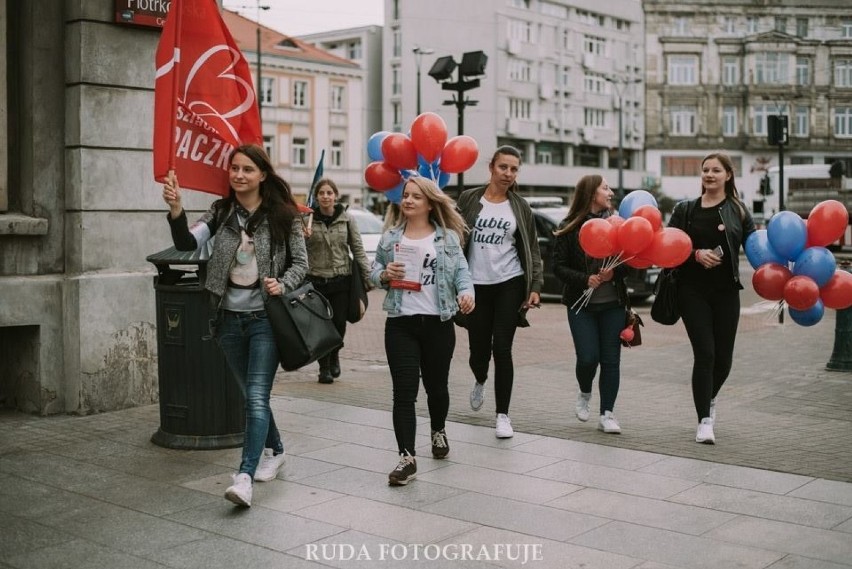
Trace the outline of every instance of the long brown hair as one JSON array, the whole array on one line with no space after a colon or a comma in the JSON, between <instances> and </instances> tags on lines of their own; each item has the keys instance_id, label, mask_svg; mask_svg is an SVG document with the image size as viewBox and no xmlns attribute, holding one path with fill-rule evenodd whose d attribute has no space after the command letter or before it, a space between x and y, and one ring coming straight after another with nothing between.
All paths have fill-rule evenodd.
<instances>
[{"instance_id":1,"label":"long brown hair","mask_svg":"<svg viewBox=\"0 0 852 569\"><path fill-rule=\"evenodd\" d=\"M259 187L259 191L262 202L260 206L249 218L246 224L247 232L252 233L264 218L268 219L270 233L272 242L278 244L286 242L289 238L293 223L298 214L297 206L288 183L276 173L266 152L262 147L254 144L247 144L236 147L229 155L229 167L237 154L243 154L252 161L265 176ZM232 187L229 195L217 201L215 205L217 212L228 212L236 201L236 195Z\"/></svg>"},{"instance_id":2,"label":"long brown hair","mask_svg":"<svg viewBox=\"0 0 852 569\"><path fill-rule=\"evenodd\" d=\"M602 175L592 174L584 176L577 182L571 203L569 207L569 212L562 224L562 228L554 231L554 235L559 236L574 230L583 223L590 212L592 204L594 200L596 192L603 182Z\"/></svg>"}]
</instances>

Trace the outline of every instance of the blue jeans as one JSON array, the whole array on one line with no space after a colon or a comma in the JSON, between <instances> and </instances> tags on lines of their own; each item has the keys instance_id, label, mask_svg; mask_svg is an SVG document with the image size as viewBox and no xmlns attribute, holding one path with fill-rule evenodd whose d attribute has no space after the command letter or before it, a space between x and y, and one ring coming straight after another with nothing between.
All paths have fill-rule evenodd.
<instances>
[{"instance_id":1,"label":"blue jeans","mask_svg":"<svg viewBox=\"0 0 852 569\"><path fill-rule=\"evenodd\" d=\"M246 312L223 311L217 333L217 340L233 373L239 384L245 398L245 415L246 423L242 459L239 472L248 474L253 478L264 448L272 448L276 454L283 452L283 445L269 405L271 390L279 360L271 326L264 311Z\"/></svg>"},{"instance_id":2,"label":"blue jeans","mask_svg":"<svg viewBox=\"0 0 852 569\"><path fill-rule=\"evenodd\" d=\"M626 315L624 307L614 301L598 305L589 304L578 312L568 307L568 320L574 344L576 356L576 376L581 392L591 393L593 381L599 366L601 371L599 381L600 403L600 412L613 411L619 387L620 377L620 357L621 347L619 335L625 326Z\"/></svg>"}]
</instances>

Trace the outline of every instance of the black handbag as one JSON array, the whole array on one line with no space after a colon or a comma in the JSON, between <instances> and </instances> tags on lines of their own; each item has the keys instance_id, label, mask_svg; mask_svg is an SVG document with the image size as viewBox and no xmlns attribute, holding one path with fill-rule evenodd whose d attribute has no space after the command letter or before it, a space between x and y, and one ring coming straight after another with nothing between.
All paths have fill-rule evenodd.
<instances>
[{"instance_id":1,"label":"black handbag","mask_svg":"<svg viewBox=\"0 0 852 569\"><path fill-rule=\"evenodd\" d=\"M621 344L625 347L636 347L642 345L642 339L640 326L645 326L640 316L631 308L626 308L625 325L625 330L629 328L633 333L628 341L624 336L621 336Z\"/></svg>"},{"instance_id":2,"label":"black handbag","mask_svg":"<svg viewBox=\"0 0 852 569\"><path fill-rule=\"evenodd\" d=\"M675 325L681 317L678 305L677 276L677 269L664 269L659 276L655 286L655 297L650 312L652 319L657 322L664 325Z\"/></svg>"},{"instance_id":3,"label":"black handbag","mask_svg":"<svg viewBox=\"0 0 852 569\"><path fill-rule=\"evenodd\" d=\"M349 291L349 297L348 310L346 318L349 323L358 323L363 317L368 307L368 295L362 277L360 266L356 260L352 258L351 263L351 277Z\"/></svg>"},{"instance_id":4,"label":"black handbag","mask_svg":"<svg viewBox=\"0 0 852 569\"><path fill-rule=\"evenodd\" d=\"M343 341L332 320L333 312L329 301L308 282L303 284L298 288L282 295L269 295L265 304L267 316L272 327L281 366L285 371L293 371L317 360L342 346Z\"/></svg>"}]
</instances>

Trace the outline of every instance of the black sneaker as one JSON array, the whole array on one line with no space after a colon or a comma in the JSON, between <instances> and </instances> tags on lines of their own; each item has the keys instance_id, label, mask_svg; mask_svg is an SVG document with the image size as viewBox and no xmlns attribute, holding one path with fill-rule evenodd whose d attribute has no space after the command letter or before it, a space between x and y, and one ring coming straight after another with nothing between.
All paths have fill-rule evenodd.
<instances>
[{"instance_id":1,"label":"black sneaker","mask_svg":"<svg viewBox=\"0 0 852 569\"><path fill-rule=\"evenodd\" d=\"M431 435L432 447L432 454L434 459L443 459L449 454L449 447L447 438L444 428L439 431L432 431Z\"/></svg>"},{"instance_id":2,"label":"black sneaker","mask_svg":"<svg viewBox=\"0 0 852 569\"><path fill-rule=\"evenodd\" d=\"M406 485L410 481L416 479L416 470L417 470L415 458L406 452L406 454L400 455L400 462L396 467L389 475L388 483L393 486Z\"/></svg>"}]
</instances>

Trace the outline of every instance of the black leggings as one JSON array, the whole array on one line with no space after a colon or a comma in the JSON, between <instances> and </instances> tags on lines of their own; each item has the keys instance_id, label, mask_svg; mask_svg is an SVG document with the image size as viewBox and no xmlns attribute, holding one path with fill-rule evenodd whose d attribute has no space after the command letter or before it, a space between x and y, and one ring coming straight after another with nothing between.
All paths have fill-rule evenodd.
<instances>
[{"instance_id":1,"label":"black leggings","mask_svg":"<svg viewBox=\"0 0 852 569\"><path fill-rule=\"evenodd\" d=\"M349 291L351 279L351 275L346 275L329 280L309 276L308 278L313 284L315 288L328 299L333 311L332 320L342 339L345 335L349 302Z\"/></svg>"},{"instance_id":2,"label":"black leggings","mask_svg":"<svg viewBox=\"0 0 852 569\"><path fill-rule=\"evenodd\" d=\"M525 299L525 276L519 276L501 283L490 285L475 285L476 305L469 317L468 332L470 353L469 366L476 380L480 383L486 382L490 361L493 353L496 413L508 414L512 391L514 374L512 354L513 342L518 323L520 308Z\"/></svg>"},{"instance_id":3,"label":"black leggings","mask_svg":"<svg viewBox=\"0 0 852 569\"><path fill-rule=\"evenodd\" d=\"M418 316L387 317L385 329L385 348L393 385L393 424L399 452L407 452L415 456L416 415L415 408L421 376L426 393L432 431L444 429L449 407L448 379L451 361L455 346L455 332L453 320L442 322L439 316Z\"/></svg>"},{"instance_id":4,"label":"black leggings","mask_svg":"<svg viewBox=\"0 0 852 569\"><path fill-rule=\"evenodd\" d=\"M699 421L709 416L710 400L716 396L729 375L732 365L734 347L740 312L740 298L738 289L724 290L715 290L681 281L678 286L678 297L682 318L693 349L694 361L692 376L692 389L695 408Z\"/></svg>"}]
</instances>

